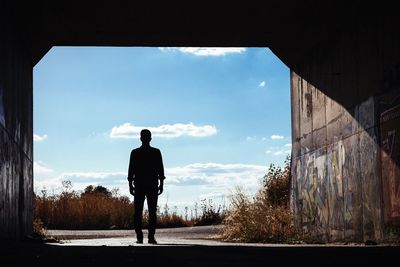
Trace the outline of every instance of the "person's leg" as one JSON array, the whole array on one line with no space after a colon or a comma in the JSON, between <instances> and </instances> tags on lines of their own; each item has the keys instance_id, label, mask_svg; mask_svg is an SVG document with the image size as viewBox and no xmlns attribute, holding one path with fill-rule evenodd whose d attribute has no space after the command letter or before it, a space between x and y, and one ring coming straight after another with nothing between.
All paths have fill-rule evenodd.
<instances>
[{"instance_id":1,"label":"person's leg","mask_svg":"<svg viewBox=\"0 0 400 267\"><path fill-rule=\"evenodd\" d=\"M135 192L134 201L134 225L137 238L138 242L143 241L142 222L142 218L143 208L145 197L145 193L143 192Z\"/></svg>"},{"instance_id":2,"label":"person's leg","mask_svg":"<svg viewBox=\"0 0 400 267\"><path fill-rule=\"evenodd\" d=\"M152 189L147 192L146 197L147 195L147 201L149 214L149 218L148 237L150 241L155 240L155 233L157 221L157 208L158 194L157 190Z\"/></svg>"}]
</instances>

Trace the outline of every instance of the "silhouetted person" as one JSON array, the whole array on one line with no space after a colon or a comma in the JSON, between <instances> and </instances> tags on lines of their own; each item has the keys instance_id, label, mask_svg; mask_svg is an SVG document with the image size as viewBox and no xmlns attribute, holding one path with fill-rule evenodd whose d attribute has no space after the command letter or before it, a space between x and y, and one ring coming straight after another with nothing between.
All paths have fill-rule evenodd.
<instances>
[{"instance_id":1,"label":"silhouetted person","mask_svg":"<svg viewBox=\"0 0 400 267\"><path fill-rule=\"evenodd\" d=\"M150 146L151 137L151 133L148 129L143 129L140 134L140 139L142 143L142 146L131 151L128 174L129 188L130 193L134 196L134 223L137 239L137 243L143 243L142 220L142 216L145 197L147 198L147 202L149 215L148 236L148 242L152 244L157 244L155 237L156 224L157 220L157 204L158 196L163 192L164 174L164 170L161 153L159 149Z\"/></svg>"}]
</instances>

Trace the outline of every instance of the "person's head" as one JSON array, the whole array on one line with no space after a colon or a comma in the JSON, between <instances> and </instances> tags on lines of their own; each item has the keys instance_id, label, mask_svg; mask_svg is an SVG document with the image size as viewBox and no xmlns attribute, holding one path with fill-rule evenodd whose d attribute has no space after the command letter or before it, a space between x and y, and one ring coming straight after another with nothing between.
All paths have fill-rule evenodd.
<instances>
[{"instance_id":1,"label":"person's head","mask_svg":"<svg viewBox=\"0 0 400 267\"><path fill-rule=\"evenodd\" d=\"M143 144L149 144L152 138L151 139L151 134L150 130L146 129L143 129L140 133L140 139Z\"/></svg>"}]
</instances>

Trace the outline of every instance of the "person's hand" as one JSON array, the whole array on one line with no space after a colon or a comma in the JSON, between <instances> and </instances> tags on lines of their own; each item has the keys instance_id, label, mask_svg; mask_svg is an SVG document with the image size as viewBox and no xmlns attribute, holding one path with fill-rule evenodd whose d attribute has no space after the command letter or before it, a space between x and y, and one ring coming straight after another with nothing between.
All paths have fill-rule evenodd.
<instances>
[{"instance_id":1,"label":"person's hand","mask_svg":"<svg viewBox=\"0 0 400 267\"><path fill-rule=\"evenodd\" d=\"M129 190L130 194L134 196L135 194L135 189L133 185L131 183L129 186Z\"/></svg>"},{"instance_id":2,"label":"person's hand","mask_svg":"<svg viewBox=\"0 0 400 267\"><path fill-rule=\"evenodd\" d=\"M163 185L160 185L158 188L158 195L161 195L163 191Z\"/></svg>"}]
</instances>

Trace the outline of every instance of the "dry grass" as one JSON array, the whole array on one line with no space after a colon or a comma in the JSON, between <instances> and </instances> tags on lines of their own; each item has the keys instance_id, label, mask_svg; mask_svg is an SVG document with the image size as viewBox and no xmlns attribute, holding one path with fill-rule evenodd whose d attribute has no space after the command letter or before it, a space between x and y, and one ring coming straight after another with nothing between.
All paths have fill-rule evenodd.
<instances>
[{"instance_id":1,"label":"dry grass","mask_svg":"<svg viewBox=\"0 0 400 267\"><path fill-rule=\"evenodd\" d=\"M64 189L62 193L49 196L45 190L42 190L41 196L35 195L34 210L36 232L40 233L44 231L43 229L91 229L95 230L106 229L133 229L134 206L127 196L119 196L118 191L110 191L106 188L101 186L88 186L82 194L72 190L72 183L64 180L63 185ZM217 209L213 208L212 202L204 200L201 211L197 212L197 204L195 204L195 212L196 216L188 218L188 215L183 216L178 214L176 208L171 212L169 206L165 205L162 212L158 209L157 218L157 228L179 227L216 224L221 223L224 217L220 207ZM145 209L143 216L143 227L146 228L148 224L148 213Z\"/></svg>"},{"instance_id":2,"label":"dry grass","mask_svg":"<svg viewBox=\"0 0 400 267\"><path fill-rule=\"evenodd\" d=\"M265 197L264 192L260 192L258 196L254 198L251 198L238 189L233 196L231 202L231 208L225 221L225 225L222 238L228 241L253 242L260 242L264 243L271 242L286 242L295 237L296 233L291 214L289 209L285 206L274 206L269 204Z\"/></svg>"},{"instance_id":3,"label":"dry grass","mask_svg":"<svg viewBox=\"0 0 400 267\"><path fill-rule=\"evenodd\" d=\"M110 197L103 194L97 193L87 195L83 194L80 195L74 192L64 192L58 195L48 197L44 196L40 197L36 196L35 201L35 218L40 219L47 228L52 229L108 229L112 227L123 229L129 228L133 223L133 205L127 197Z\"/></svg>"},{"instance_id":4,"label":"dry grass","mask_svg":"<svg viewBox=\"0 0 400 267\"><path fill-rule=\"evenodd\" d=\"M35 219L33 222L33 233L40 238L44 238L48 235L47 230L44 226L43 223L40 219L36 218Z\"/></svg>"},{"instance_id":5,"label":"dry grass","mask_svg":"<svg viewBox=\"0 0 400 267\"><path fill-rule=\"evenodd\" d=\"M290 162L288 159L283 169L271 165L268 172L264 178L264 185L254 197L247 196L242 190L238 188L231 198L231 207L224 222L225 226L222 235L223 239L229 241L273 243L280 242L289 242L298 236L294 227L293 218L289 208L290 168Z\"/></svg>"}]
</instances>

